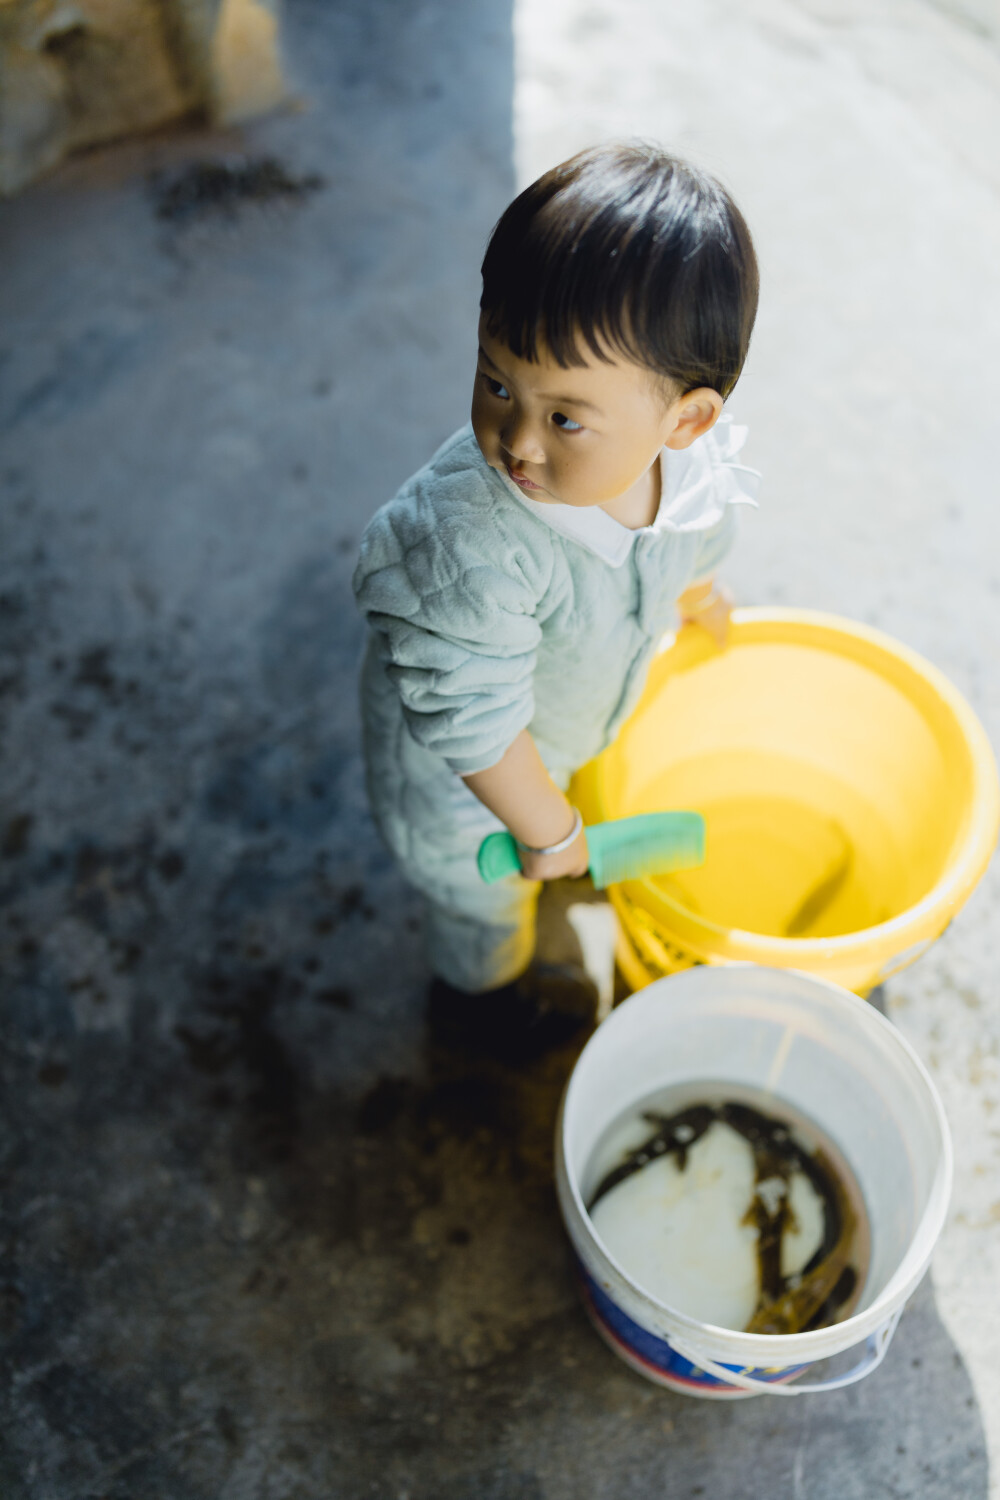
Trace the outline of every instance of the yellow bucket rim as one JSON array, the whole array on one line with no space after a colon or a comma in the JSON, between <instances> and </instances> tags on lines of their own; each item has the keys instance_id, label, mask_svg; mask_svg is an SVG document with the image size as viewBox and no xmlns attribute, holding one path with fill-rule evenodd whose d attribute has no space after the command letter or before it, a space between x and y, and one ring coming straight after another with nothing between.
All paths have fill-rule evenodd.
<instances>
[{"instance_id":1,"label":"yellow bucket rim","mask_svg":"<svg viewBox=\"0 0 1000 1500\"><path fill-rule=\"evenodd\" d=\"M893 950L904 963L910 946L917 947L916 933L929 942L938 937L969 896L987 869L1000 831L1000 780L991 741L976 713L946 675L923 656L878 629L825 612L772 606L738 608L732 615L730 648L745 644L769 642L817 646L824 641L863 665L884 667L891 662L905 671L879 673L896 683L907 674L923 683L949 710L969 751L972 795L967 837L937 882L918 903L885 922L828 938L784 938L724 927L697 916L653 884L651 877L623 883L618 889L628 902L650 913L650 905L669 908L675 924L672 934L689 946L694 956L716 962L749 960L791 967L807 967L811 961L861 960L865 950ZM652 664L646 692L657 675L669 675L669 653L680 635L666 638ZM599 757L578 774L591 795L602 801ZM851 642L854 649L845 653L843 643Z\"/></svg>"}]
</instances>

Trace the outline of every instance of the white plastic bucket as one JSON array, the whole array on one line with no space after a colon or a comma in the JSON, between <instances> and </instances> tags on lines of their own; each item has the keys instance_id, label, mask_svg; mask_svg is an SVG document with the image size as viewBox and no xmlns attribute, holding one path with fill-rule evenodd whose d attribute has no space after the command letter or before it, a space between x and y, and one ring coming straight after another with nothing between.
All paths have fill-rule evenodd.
<instances>
[{"instance_id":1,"label":"white plastic bucket","mask_svg":"<svg viewBox=\"0 0 1000 1500\"><path fill-rule=\"evenodd\" d=\"M765 1391L785 1395L834 1389L860 1379L881 1363L904 1305L926 1271L947 1210L952 1178L952 1144L940 1099L918 1056L891 1023L850 991L795 971L740 964L687 970L655 982L622 1003L596 1031L578 1060L565 1092L557 1128L556 1177L561 1212L578 1259L585 1303L599 1333L628 1364L656 1382L695 1395L728 1399ZM847 1158L865 1201L871 1231L871 1256L866 1280L853 1315L830 1327L789 1335L750 1334L699 1322L657 1300L633 1281L602 1243L584 1207L589 1163L604 1132L620 1115L659 1089L704 1080L767 1089L815 1122ZM822 1380L786 1385L816 1362L853 1348L861 1355L848 1372Z\"/></svg>"}]
</instances>

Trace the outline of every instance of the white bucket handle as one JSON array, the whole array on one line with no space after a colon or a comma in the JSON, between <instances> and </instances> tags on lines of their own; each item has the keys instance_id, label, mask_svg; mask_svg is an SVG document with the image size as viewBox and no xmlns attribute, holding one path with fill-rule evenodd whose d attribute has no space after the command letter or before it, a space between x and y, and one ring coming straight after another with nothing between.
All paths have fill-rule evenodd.
<instances>
[{"instance_id":1,"label":"white bucket handle","mask_svg":"<svg viewBox=\"0 0 1000 1500\"><path fill-rule=\"evenodd\" d=\"M844 1374L808 1384L777 1384L757 1379L743 1372L738 1372L707 1358L691 1346L686 1346L671 1334L669 1340L671 1347L697 1367L727 1384L738 1386L750 1392L786 1396L826 1392L842 1388L861 1380L877 1368L885 1357L902 1312L901 1307L866 1340L865 1352L860 1361Z\"/></svg>"}]
</instances>

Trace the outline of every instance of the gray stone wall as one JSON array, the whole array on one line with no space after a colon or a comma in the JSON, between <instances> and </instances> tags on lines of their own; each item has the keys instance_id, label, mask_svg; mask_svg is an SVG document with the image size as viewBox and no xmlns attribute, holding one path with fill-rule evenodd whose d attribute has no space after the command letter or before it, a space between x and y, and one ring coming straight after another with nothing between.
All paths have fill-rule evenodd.
<instances>
[{"instance_id":1,"label":"gray stone wall","mask_svg":"<svg viewBox=\"0 0 1000 1500\"><path fill-rule=\"evenodd\" d=\"M11 194L74 150L154 128L196 112L228 124L275 107L285 92L279 49L277 0L0 0L0 194Z\"/></svg>"}]
</instances>

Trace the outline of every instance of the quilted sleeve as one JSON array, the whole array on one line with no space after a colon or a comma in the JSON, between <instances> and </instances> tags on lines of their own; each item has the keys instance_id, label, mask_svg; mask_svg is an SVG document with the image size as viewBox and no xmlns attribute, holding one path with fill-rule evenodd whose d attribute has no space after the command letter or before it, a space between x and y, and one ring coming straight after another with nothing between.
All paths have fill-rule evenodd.
<instances>
[{"instance_id":1,"label":"quilted sleeve","mask_svg":"<svg viewBox=\"0 0 1000 1500\"><path fill-rule=\"evenodd\" d=\"M353 582L359 608L378 637L386 672L399 695L408 730L420 745L442 757L457 775L467 775L495 764L534 715L533 681L536 651L542 633L535 612L545 585L546 564L523 544L496 508L446 491L464 480L438 480L433 505L421 494L404 495L378 512L365 533Z\"/></svg>"}]
</instances>

